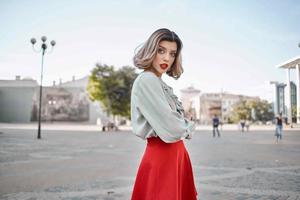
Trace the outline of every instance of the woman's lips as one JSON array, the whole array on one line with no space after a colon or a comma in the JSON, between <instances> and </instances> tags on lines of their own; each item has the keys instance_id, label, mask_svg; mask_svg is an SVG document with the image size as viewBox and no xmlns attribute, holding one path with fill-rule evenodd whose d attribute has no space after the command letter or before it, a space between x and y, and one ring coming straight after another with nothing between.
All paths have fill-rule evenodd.
<instances>
[{"instance_id":1,"label":"woman's lips","mask_svg":"<svg viewBox=\"0 0 300 200\"><path fill-rule=\"evenodd\" d=\"M164 63L159 65L161 66L160 67L164 70L168 68L168 64Z\"/></svg>"}]
</instances>

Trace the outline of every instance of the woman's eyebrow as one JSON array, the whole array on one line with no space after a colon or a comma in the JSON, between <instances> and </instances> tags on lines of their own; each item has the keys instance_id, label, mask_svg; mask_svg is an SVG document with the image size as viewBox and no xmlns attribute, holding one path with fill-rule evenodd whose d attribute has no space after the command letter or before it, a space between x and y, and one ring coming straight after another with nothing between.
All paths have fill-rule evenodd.
<instances>
[{"instance_id":1,"label":"woman's eyebrow","mask_svg":"<svg viewBox=\"0 0 300 200\"><path fill-rule=\"evenodd\" d=\"M160 45L158 46L161 48L166 49L166 48Z\"/></svg>"},{"instance_id":2,"label":"woman's eyebrow","mask_svg":"<svg viewBox=\"0 0 300 200\"><path fill-rule=\"evenodd\" d=\"M159 46L159 47L165 50L166 50L166 48L160 45ZM176 54L177 50L171 50L171 52L175 52Z\"/></svg>"}]
</instances>

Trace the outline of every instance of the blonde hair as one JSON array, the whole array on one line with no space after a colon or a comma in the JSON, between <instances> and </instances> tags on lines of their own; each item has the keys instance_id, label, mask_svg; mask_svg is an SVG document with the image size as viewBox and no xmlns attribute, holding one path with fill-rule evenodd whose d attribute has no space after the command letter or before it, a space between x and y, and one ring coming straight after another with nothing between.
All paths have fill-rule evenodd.
<instances>
[{"instance_id":1,"label":"blonde hair","mask_svg":"<svg viewBox=\"0 0 300 200\"><path fill-rule=\"evenodd\" d=\"M181 55L182 43L180 39L177 35L177 34L170 30L165 28L163 28L155 31L149 38L138 50L135 54L133 58L133 62L136 67L140 69L145 69L150 68L158 50L158 45L161 41L165 41L176 42L177 46L176 56L174 61L172 65L168 71L166 73L170 76L176 79L180 77L183 72L182 62Z\"/></svg>"}]
</instances>

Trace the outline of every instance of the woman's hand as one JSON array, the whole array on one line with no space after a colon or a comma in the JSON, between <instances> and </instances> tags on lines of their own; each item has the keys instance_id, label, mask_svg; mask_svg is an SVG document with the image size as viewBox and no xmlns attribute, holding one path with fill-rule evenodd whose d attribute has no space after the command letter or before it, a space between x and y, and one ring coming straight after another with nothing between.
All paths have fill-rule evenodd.
<instances>
[{"instance_id":1,"label":"woman's hand","mask_svg":"<svg viewBox=\"0 0 300 200\"><path fill-rule=\"evenodd\" d=\"M189 134L184 138L189 140L192 139L192 135L190 134Z\"/></svg>"}]
</instances>

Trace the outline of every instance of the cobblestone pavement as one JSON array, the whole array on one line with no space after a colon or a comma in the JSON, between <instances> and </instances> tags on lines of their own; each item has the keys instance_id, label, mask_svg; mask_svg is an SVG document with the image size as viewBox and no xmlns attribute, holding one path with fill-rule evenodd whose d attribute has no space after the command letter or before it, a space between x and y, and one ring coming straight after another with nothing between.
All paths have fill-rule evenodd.
<instances>
[{"instance_id":1,"label":"cobblestone pavement","mask_svg":"<svg viewBox=\"0 0 300 200\"><path fill-rule=\"evenodd\" d=\"M125 200L130 198L136 172L145 147L145 142L127 131L106 133L91 131L63 131L49 130L43 131L41 140L36 140L36 131L15 129L4 129L0 128L0 199L15 200L35 200L39 199L56 200ZM256 199L269 200L293 200L300 199L300 131L285 131L283 140L276 144L272 131L257 131L241 133L237 131L223 131L221 138L213 138L211 132L205 131L198 131L192 140L185 143L190 155L193 166L196 184L199 195L199 200L252 200Z\"/></svg>"}]
</instances>

